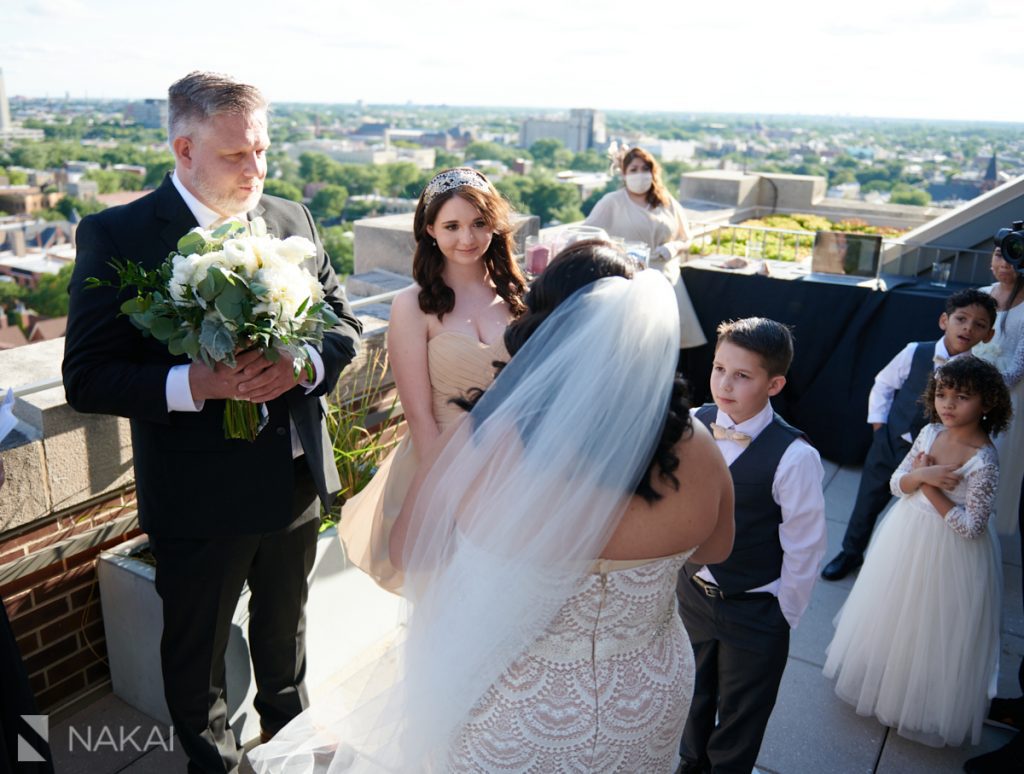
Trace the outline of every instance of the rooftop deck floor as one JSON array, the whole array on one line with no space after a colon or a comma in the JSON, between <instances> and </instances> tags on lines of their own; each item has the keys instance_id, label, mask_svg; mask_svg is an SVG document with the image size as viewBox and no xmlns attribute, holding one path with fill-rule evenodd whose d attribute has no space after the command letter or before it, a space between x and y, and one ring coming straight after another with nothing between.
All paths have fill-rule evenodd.
<instances>
[{"instance_id":1,"label":"rooftop deck floor","mask_svg":"<svg viewBox=\"0 0 1024 774\"><path fill-rule=\"evenodd\" d=\"M979 746L933 749L904 739L872 718L861 717L833 694L832 684L821 675L825 649L832 636L832 620L852 586L853 576L837 583L819 582L814 591L810 608L792 638L788 664L777 703L757 763L761 773L792 774L935 774L959 772L965 759L1000 746L1010 739L1010 732L986 726ZM109 693L54 725L49 736L58 774L159 774L185 771L185 756L175 743L170 751L146 742L154 727L166 729ZM1003 644L999 681L1000 695L1017 695L1017 669L1024 650L1024 617L1022 613L1020 556L1015 538L1003 540L1004 609L1003 616ZM828 558L837 552L854 499L860 470L825 462L825 489L829 537ZM127 733L137 726L135 746L117 744L119 728ZM110 730L113 743L97 744L104 727ZM92 750L86 750L83 741L92 730Z\"/></svg>"}]
</instances>

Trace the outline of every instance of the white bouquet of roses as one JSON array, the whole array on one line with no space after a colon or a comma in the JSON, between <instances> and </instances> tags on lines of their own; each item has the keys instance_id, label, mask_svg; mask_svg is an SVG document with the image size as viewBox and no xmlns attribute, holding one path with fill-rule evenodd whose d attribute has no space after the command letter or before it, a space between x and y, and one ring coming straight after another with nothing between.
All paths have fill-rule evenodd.
<instances>
[{"instance_id":1,"label":"white bouquet of roses","mask_svg":"<svg viewBox=\"0 0 1024 774\"><path fill-rule=\"evenodd\" d=\"M173 355L186 355L211 367L220 362L234 368L238 352L256 348L274 363L283 351L291 355L297 378L304 370L311 380L314 375L305 345L320 345L324 330L339 322L332 307L325 302L322 284L301 265L304 260L317 254L313 242L297 235L282 239L268 235L264 222L257 217L247 226L231 221L213 230L195 228L180 239L176 250L158 267L151 271L132 261L112 261L120 282L118 289L134 288L136 295L122 303L120 309L138 329L164 343ZM224 423L225 437L254 440L260 428L260 409L252 402L228 399L225 406ZM115 286L110 282L88 278L88 286Z\"/></svg>"}]
</instances>

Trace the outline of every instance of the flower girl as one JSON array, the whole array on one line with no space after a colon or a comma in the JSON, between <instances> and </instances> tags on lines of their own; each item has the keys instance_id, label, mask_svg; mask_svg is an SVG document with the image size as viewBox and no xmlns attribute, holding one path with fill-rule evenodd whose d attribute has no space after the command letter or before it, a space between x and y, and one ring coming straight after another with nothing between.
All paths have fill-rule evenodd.
<instances>
[{"instance_id":1,"label":"flower girl","mask_svg":"<svg viewBox=\"0 0 1024 774\"><path fill-rule=\"evenodd\" d=\"M899 497L874 537L856 583L836 620L836 631L827 653L824 676L836 679L836 694L863 715L872 714L903 736L932 746L959 745L967 738L977 745L995 682L998 659L1000 610L1000 566L998 542L988 526L998 482L998 458L988 436L1005 429L1011 414L1009 393L997 369L977 357L966 355L951 360L933 373L923 398L931 424L924 427L891 480L891 490Z\"/></svg>"}]
</instances>

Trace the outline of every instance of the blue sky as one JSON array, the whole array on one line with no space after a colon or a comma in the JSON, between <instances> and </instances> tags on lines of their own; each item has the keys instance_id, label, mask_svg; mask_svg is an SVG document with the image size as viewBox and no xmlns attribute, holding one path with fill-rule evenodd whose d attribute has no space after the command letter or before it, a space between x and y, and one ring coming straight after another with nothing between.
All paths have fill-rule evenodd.
<instances>
[{"instance_id":1,"label":"blue sky","mask_svg":"<svg viewBox=\"0 0 1024 774\"><path fill-rule=\"evenodd\" d=\"M0 62L9 96L163 97L170 82L193 69L215 69L259 85L272 101L432 103L673 111L803 114L1024 121L1024 16L1017 0L858 0L832 3L827 0L724 0L696 3L685 0L509 0L505 2L454 0L291 0L236 2L185 0L161 5L125 0L4 0L0 8Z\"/></svg>"}]
</instances>

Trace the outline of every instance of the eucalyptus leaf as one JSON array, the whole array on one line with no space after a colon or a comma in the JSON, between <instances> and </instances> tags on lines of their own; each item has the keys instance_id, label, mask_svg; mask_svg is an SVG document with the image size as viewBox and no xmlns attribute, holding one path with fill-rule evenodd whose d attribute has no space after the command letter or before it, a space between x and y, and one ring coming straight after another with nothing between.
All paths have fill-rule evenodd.
<instances>
[{"instance_id":1,"label":"eucalyptus leaf","mask_svg":"<svg viewBox=\"0 0 1024 774\"><path fill-rule=\"evenodd\" d=\"M199 339L194 330L188 330L182 340L182 348L185 354L194 359L198 354L200 347Z\"/></svg>"},{"instance_id":2,"label":"eucalyptus leaf","mask_svg":"<svg viewBox=\"0 0 1024 774\"><path fill-rule=\"evenodd\" d=\"M215 229L211 234L212 238L219 241L223 241L229 238L242 235L247 231L246 226L238 221L232 220L224 223Z\"/></svg>"},{"instance_id":3,"label":"eucalyptus leaf","mask_svg":"<svg viewBox=\"0 0 1024 774\"><path fill-rule=\"evenodd\" d=\"M178 330L168 339L167 343L168 351L173 355L177 356L185 353L184 345L183 344L185 335L184 331Z\"/></svg>"},{"instance_id":4,"label":"eucalyptus leaf","mask_svg":"<svg viewBox=\"0 0 1024 774\"><path fill-rule=\"evenodd\" d=\"M136 297L127 300L121 304L120 309L121 313L128 315L133 315L143 310L142 300Z\"/></svg>"},{"instance_id":5,"label":"eucalyptus leaf","mask_svg":"<svg viewBox=\"0 0 1024 774\"><path fill-rule=\"evenodd\" d=\"M152 322L150 329L151 334L157 339L161 341L166 341L174 334L176 327L174 321L166 317L157 317Z\"/></svg>"},{"instance_id":6,"label":"eucalyptus leaf","mask_svg":"<svg viewBox=\"0 0 1024 774\"><path fill-rule=\"evenodd\" d=\"M225 319L238 322L242 315L242 304L240 299L226 293L221 293L216 299L214 303L217 310Z\"/></svg>"},{"instance_id":7,"label":"eucalyptus leaf","mask_svg":"<svg viewBox=\"0 0 1024 774\"><path fill-rule=\"evenodd\" d=\"M216 295L216 283L211 269L204 278L196 287L197 292L202 299L208 302L214 299Z\"/></svg>"},{"instance_id":8,"label":"eucalyptus leaf","mask_svg":"<svg viewBox=\"0 0 1024 774\"><path fill-rule=\"evenodd\" d=\"M192 254L201 252L206 245L206 241L202 234L194 231L191 231L179 239L177 246L177 251L183 255L187 256Z\"/></svg>"}]
</instances>

